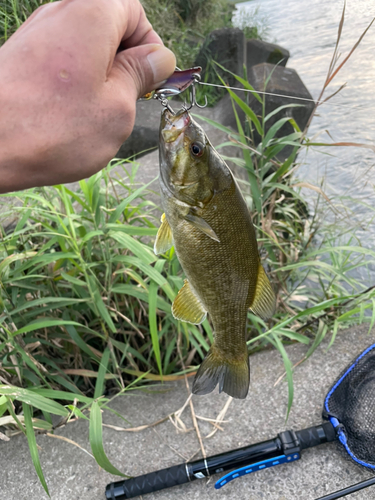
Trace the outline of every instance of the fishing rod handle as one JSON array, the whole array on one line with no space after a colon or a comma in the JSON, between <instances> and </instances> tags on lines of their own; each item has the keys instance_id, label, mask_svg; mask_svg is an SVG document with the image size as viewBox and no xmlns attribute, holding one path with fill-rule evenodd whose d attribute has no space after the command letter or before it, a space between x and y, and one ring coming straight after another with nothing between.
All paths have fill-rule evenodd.
<instances>
[{"instance_id":1,"label":"fishing rod handle","mask_svg":"<svg viewBox=\"0 0 375 500\"><path fill-rule=\"evenodd\" d=\"M106 500L122 500L131 498L174 486L186 483L190 481L186 464L180 464L164 469L160 470L140 476L108 484L106 488Z\"/></svg>"},{"instance_id":2,"label":"fishing rod handle","mask_svg":"<svg viewBox=\"0 0 375 500\"><path fill-rule=\"evenodd\" d=\"M174 466L137 477L108 484L106 488L106 496L107 500L122 500L149 493L206 477L228 470L264 459L272 458L278 455L282 449L281 439L277 438L265 441L209 457L191 462Z\"/></svg>"},{"instance_id":3,"label":"fishing rod handle","mask_svg":"<svg viewBox=\"0 0 375 500\"><path fill-rule=\"evenodd\" d=\"M335 429L329 421L323 423L320 425L313 426L309 428L300 430L295 432L297 436L301 450L313 447L324 443L333 441L337 439L337 435Z\"/></svg>"},{"instance_id":4,"label":"fishing rod handle","mask_svg":"<svg viewBox=\"0 0 375 500\"><path fill-rule=\"evenodd\" d=\"M273 439L230 451L193 462L174 466L136 477L108 484L106 488L106 500L122 500L131 498L192 481L228 470L240 467L264 460L268 460L281 454L287 454L322 444L336 439L336 433L330 421L325 423L295 432L291 431L280 432L277 437Z\"/></svg>"}]
</instances>

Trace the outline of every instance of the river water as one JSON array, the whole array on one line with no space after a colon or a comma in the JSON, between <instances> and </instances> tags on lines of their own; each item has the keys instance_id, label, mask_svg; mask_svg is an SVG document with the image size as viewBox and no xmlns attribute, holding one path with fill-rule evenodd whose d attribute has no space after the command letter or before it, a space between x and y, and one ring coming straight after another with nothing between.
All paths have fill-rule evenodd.
<instances>
[{"instance_id":1,"label":"river water","mask_svg":"<svg viewBox=\"0 0 375 500\"><path fill-rule=\"evenodd\" d=\"M317 99L324 83L335 45L344 2L340 0L254 0L237 4L237 12L243 9L249 17L257 10L256 18L265 18L268 30L266 40L280 45L291 51L287 66L295 69L314 98ZM318 108L319 116L315 116L310 127L308 136L322 142L348 142L367 143L375 146L375 56L374 52L375 38L375 22L356 50L329 87L325 97L337 90L343 83L348 84L339 94ZM372 150L352 147L310 149L298 157L302 164L297 174L300 179L319 185L324 180L324 190L339 207L341 199L348 210L348 220L364 224L364 228L358 231L362 245L371 248L375 247L375 222L371 222L375 215L375 155ZM344 59L375 15L375 2L371 0L348 0L339 51L341 55L339 62ZM353 198L348 201L345 196ZM308 196L313 196L311 191Z\"/></svg>"}]
</instances>

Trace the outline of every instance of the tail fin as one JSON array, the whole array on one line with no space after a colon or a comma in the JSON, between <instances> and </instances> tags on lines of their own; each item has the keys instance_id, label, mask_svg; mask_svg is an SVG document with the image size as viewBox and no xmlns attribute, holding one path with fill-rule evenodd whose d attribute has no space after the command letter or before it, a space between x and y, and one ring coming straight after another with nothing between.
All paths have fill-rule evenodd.
<instances>
[{"instance_id":1,"label":"tail fin","mask_svg":"<svg viewBox=\"0 0 375 500\"><path fill-rule=\"evenodd\" d=\"M219 382L219 392L224 392L235 398L242 399L246 398L249 387L250 377L249 358L246 345L246 352L241 360L230 360L221 355L216 352L215 346L212 346L199 368L194 380L193 387L193 394L202 395L212 392Z\"/></svg>"}]
</instances>

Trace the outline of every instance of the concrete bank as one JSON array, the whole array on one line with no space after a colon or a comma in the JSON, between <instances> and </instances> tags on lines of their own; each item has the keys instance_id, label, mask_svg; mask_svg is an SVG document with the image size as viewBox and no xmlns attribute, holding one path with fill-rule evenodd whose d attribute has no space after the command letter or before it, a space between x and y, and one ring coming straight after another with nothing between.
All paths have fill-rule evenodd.
<instances>
[{"instance_id":1,"label":"concrete bank","mask_svg":"<svg viewBox=\"0 0 375 500\"><path fill-rule=\"evenodd\" d=\"M204 440L206 452L210 455L275 437L278 432L287 429L302 429L321 422L321 411L324 397L338 374L354 356L375 341L375 331L368 336L366 328L359 327L340 332L333 347L327 351L327 342L320 346L313 356L295 370L295 400L289 419L286 425L287 387L285 379L275 387L275 383L284 370L280 355L273 350L251 356L251 387L247 400L231 402L222 425L224 432L218 431L212 439ZM220 490L214 490L214 483L221 476L216 476L207 482L200 480L145 496L144 500L216 499L235 500L313 500L320 496L372 476L369 471L361 469L344 456L336 443L330 443L302 452L302 459L294 463L267 469L233 481ZM157 426L135 433L119 432L109 428L104 429L105 451L116 467L125 473L134 476L181 463L200 449L195 431L180 433L168 420ZM53 500L103 500L106 483L119 479L99 469L93 459L76 447L62 441L41 435L37 437L42 465ZM39 500L47 497L39 483L31 461L26 440L20 435L7 442L0 441L1 470L0 483L0 500ZM184 381L153 387L150 393L136 391L116 400L112 406L128 420L131 427L152 423L183 406L188 396ZM196 415L216 418L229 397L215 393L207 396L193 397ZM85 420L68 425L56 433L75 441L89 451L88 424ZM306 351L306 346L294 345L287 349L292 362L300 361ZM375 498L375 487L351 495L349 500L364 500ZM103 416L105 423L123 427L127 423L107 411ZM193 427L188 405L180 417L189 430ZM200 421L200 427L203 437L213 430L211 424Z\"/></svg>"}]
</instances>

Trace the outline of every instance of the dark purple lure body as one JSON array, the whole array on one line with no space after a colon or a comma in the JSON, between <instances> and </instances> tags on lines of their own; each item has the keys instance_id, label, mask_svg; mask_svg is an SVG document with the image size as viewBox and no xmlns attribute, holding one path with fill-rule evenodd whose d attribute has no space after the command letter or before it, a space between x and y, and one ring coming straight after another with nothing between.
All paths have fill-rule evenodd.
<instances>
[{"instance_id":1,"label":"dark purple lure body","mask_svg":"<svg viewBox=\"0 0 375 500\"><path fill-rule=\"evenodd\" d=\"M157 89L142 96L141 100L148 100L154 97L156 98L164 99L168 97L175 96L183 92L193 84L200 80L201 67L195 67L185 70L176 70L166 82L162 86Z\"/></svg>"},{"instance_id":2,"label":"dark purple lure body","mask_svg":"<svg viewBox=\"0 0 375 500\"><path fill-rule=\"evenodd\" d=\"M177 95L181 93L191 86L195 82L200 79L201 67L196 67L185 70L176 70L166 82L159 88L155 90L155 95L167 97Z\"/></svg>"}]
</instances>

